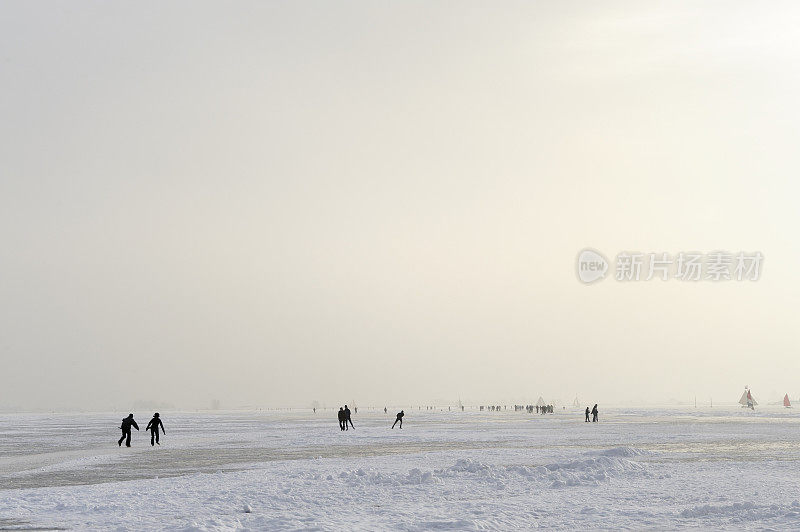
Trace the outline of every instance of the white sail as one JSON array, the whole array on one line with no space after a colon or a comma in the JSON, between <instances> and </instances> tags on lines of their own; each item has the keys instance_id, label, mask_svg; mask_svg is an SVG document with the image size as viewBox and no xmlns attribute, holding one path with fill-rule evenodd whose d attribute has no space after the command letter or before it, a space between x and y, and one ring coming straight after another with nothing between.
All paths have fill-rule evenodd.
<instances>
[{"instance_id":1,"label":"white sail","mask_svg":"<svg viewBox=\"0 0 800 532\"><path fill-rule=\"evenodd\" d=\"M743 406L747 406L748 403L747 398L748 391L746 388L738 402Z\"/></svg>"},{"instance_id":2,"label":"white sail","mask_svg":"<svg viewBox=\"0 0 800 532\"><path fill-rule=\"evenodd\" d=\"M749 408L753 409L753 407L758 405L757 401L753 397L749 388L750 387L746 387L739 401L742 407Z\"/></svg>"}]
</instances>

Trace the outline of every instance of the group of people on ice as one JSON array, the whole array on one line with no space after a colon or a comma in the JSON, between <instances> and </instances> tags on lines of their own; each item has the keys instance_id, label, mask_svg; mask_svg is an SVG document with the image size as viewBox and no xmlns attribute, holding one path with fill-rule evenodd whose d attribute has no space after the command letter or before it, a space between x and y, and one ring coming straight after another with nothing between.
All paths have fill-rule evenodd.
<instances>
[{"instance_id":1,"label":"group of people on ice","mask_svg":"<svg viewBox=\"0 0 800 532\"><path fill-rule=\"evenodd\" d=\"M350 410L346 404L344 407L339 409L338 414L339 426L341 431L349 430L350 426L354 429ZM554 405L527 405L525 406L515 405L515 411L524 410L530 413L535 412L541 414L554 413ZM587 406L585 410L585 422L598 422L599 411L597 403L591 409ZM396 418L392 426L392 430L397 424L402 430L402 422L404 415L404 411L402 410L396 414ZM384 413L388 413L388 408L384 407ZM482 412L485 406L480 406L479 408ZM498 411L501 407L496 407Z\"/></svg>"},{"instance_id":2,"label":"group of people on ice","mask_svg":"<svg viewBox=\"0 0 800 532\"><path fill-rule=\"evenodd\" d=\"M339 409L338 414L338 419L340 428L342 431L349 430L349 426L350 427L354 428L351 417L351 412L347 405L345 405Z\"/></svg>"},{"instance_id":3,"label":"group of people on ice","mask_svg":"<svg viewBox=\"0 0 800 532\"><path fill-rule=\"evenodd\" d=\"M139 428L132 413L125 418L123 418L120 429L122 430L122 436L118 441L118 445L121 446L123 441L125 441L126 447L131 447L131 432L134 427L138 432ZM159 426L164 435L166 433L163 424L160 418L160 414L156 412L144 430L151 432L151 447L156 444L160 445L159 438Z\"/></svg>"},{"instance_id":4,"label":"group of people on ice","mask_svg":"<svg viewBox=\"0 0 800 532\"><path fill-rule=\"evenodd\" d=\"M515 405L513 407L515 412L524 410L528 413L546 414L550 413L550 414L554 413L554 405L550 404L522 405ZM490 411L495 411L506 410L508 407L490 406L485 408ZM482 411L484 410L484 406L480 406L478 410Z\"/></svg>"},{"instance_id":5,"label":"group of people on ice","mask_svg":"<svg viewBox=\"0 0 800 532\"><path fill-rule=\"evenodd\" d=\"M339 408L338 415L339 426L341 431L349 430L350 427L354 428L351 416L351 412L347 405ZM399 428L402 428L402 420L404 416L404 411L402 410L396 414L396 418L391 428L393 429L399 422ZM388 413L388 409L385 406L384 413Z\"/></svg>"}]
</instances>

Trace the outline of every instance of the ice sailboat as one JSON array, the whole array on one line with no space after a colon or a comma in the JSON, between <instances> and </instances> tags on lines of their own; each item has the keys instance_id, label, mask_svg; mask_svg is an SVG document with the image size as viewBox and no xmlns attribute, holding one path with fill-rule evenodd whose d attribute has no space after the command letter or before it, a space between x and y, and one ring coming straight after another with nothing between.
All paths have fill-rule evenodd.
<instances>
[{"instance_id":1,"label":"ice sailboat","mask_svg":"<svg viewBox=\"0 0 800 532\"><path fill-rule=\"evenodd\" d=\"M580 407L581 405L577 396L576 396L573 402L573 407Z\"/></svg>"},{"instance_id":2,"label":"ice sailboat","mask_svg":"<svg viewBox=\"0 0 800 532\"><path fill-rule=\"evenodd\" d=\"M791 408L791 404L787 393L784 397L783 400L783 406L787 408Z\"/></svg>"},{"instance_id":3,"label":"ice sailboat","mask_svg":"<svg viewBox=\"0 0 800 532\"><path fill-rule=\"evenodd\" d=\"M542 396L539 396L539 397L536 403L536 406L539 406L540 408L546 406L547 403L544 400Z\"/></svg>"},{"instance_id":4,"label":"ice sailboat","mask_svg":"<svg viewBox=\"0 0 800 532\"><path fill-rule=\"evenodd\" d=\"M749 408L754 410L754 406L758 404L752 396L750 389L746 386L744 391L738 403L744 408Z\"/></svg>"}]
</instances>

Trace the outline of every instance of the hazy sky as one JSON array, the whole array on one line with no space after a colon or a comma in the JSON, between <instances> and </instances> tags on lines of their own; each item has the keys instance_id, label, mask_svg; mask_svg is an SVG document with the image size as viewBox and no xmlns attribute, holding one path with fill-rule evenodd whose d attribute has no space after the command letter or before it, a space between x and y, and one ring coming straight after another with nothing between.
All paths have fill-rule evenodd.
<instances>
[{"instance_id":1,"label":"hazy sky","mask_svg":"<svg viewBox=\"0 0 800 532\"><path fill-rule=\"evenodd\" d=\"M736 401L746 383L761 402L800 394L798 178L800 167L800 7L797 3L707 2L76 2L6 1L0 12L0 409L128 408L139 399L203 408L218 398L223 407L328 404L492 403L533 402L540 394L551 400L596 402L690 400ZM604 282L585 287L575 278L575 255L587 245L603 252L761 251L765 258L761 280L747 283Z\"/></svg>"}]
</instances>

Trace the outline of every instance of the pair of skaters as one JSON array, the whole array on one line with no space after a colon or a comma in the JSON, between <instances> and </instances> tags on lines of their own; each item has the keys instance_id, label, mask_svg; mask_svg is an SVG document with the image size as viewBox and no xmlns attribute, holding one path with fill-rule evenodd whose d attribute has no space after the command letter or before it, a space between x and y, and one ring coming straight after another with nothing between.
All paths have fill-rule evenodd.
<instances>
[{"instance_id":1,"label":"pair of skaters","mask_svg":"<svg viewBox=\"0 0 800 532\"><path fill-rule=\"evenodd\" d=\"M126 443L126 447L131 447L131 429L135 427L138 432L139 427L133 417L132 412L128 417L124 418L121 425L122 435L118 441L118 445L121 446L124 440ZM159 426L165 435L165 430L162 422L159 413L155 413L153 417L148 424L145 430L147 431L151 431L151 447L158 443L160 446L159 437Z\"/></svg>"},{"instance_id":2,"label":"pair of skaters","mask_svg":"<svg viewBox=\"0 0 800 532\"><path fill-rule=\"evenodd\" d=\"M343 431L348 430L348 425L354 429L351 417L351 411L346 404L343 409L341 406L338 414L338 418L340 429Z\"/></svg>"},{"instance_id":3,"label":"pair of skaters","mask_svg":"<svg viewBox=\"0 0 800 532\"><path fill-rule=\"evenodd\" d=\"M590 413L592 414L592 418L591 421L593 422L597 422L598 420L598 406L596 403L590 412L590 410L588 406L586 407L585 414L585 422L589 422L590 420Z\"/></svg>"}]
</instances>

